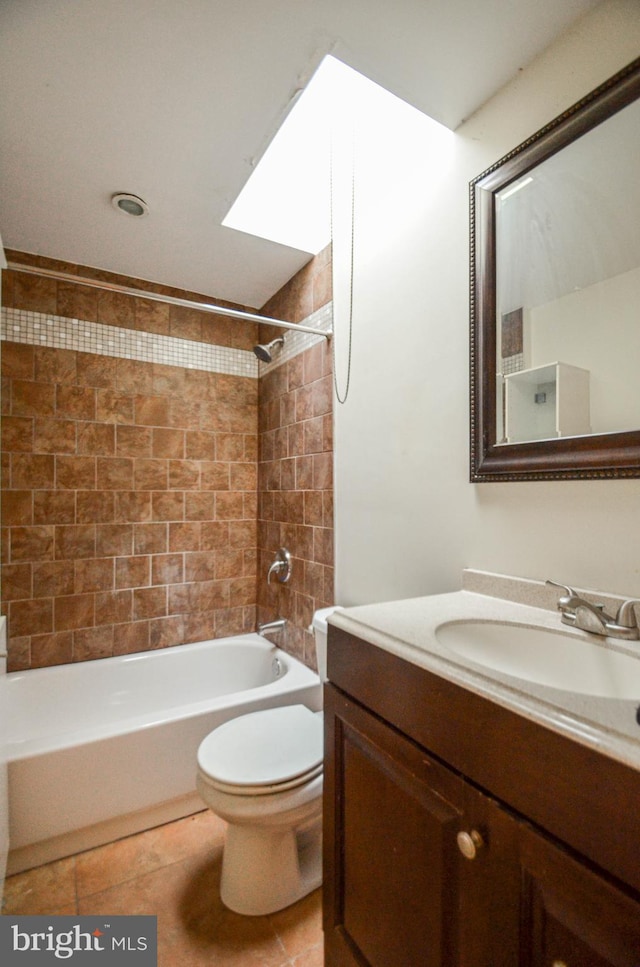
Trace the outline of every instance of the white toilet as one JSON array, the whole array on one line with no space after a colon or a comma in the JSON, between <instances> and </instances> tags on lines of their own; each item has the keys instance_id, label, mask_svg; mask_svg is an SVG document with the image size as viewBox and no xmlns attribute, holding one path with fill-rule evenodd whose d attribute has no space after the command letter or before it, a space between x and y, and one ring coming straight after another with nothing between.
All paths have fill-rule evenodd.
<instances>
[{"instance_id":1,"label":"white toilet","mask_svg":"<svg viewBox=\"0 0 640 967\"><path fill-rule=\"evenodd\" d=\"M302 704L261 710L230 720L210 733L200 744L197 755L197 789L206 804L228 824L222 867L221 899L229 909L244 915L263 915L283 908L297 901L320 885L322 878L321 845L321 823L323 776L323 712L313 712ZM326 681L327 618L335 606L315 612L313 621L319 677Z\"/></svg>"}]
</instances>

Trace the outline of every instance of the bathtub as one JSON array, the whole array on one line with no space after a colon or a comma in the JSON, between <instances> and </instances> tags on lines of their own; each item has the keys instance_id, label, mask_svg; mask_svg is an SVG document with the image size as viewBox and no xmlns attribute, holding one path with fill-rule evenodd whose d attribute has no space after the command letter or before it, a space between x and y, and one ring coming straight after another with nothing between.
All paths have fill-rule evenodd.
<instances>
[{"instance_id":1,"label":"bathtub","mask_svg":"<svg viewBox=\"0 0 640 967\"><path fill-rule=\"evenodd\" d=\"M6 674L4 699L9 730L6 746L8 763L10 852L6 872L14 873L198 811L205 807L195 790L196 748L209 731L229 719L261 708L300 703L319 711L322 702L319 676L255 633L130 655Z\"/></svg>"}]
</instances>

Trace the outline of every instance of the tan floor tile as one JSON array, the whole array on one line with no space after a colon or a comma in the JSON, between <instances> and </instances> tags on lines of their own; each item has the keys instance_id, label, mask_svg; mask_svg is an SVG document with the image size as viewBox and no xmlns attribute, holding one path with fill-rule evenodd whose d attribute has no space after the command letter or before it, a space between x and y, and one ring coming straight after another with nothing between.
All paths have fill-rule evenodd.
<instances>
[{"instance_id":1,"label":"tan floor tile","mask_svg":"<svg viewBox=\"0 0 640 967\"><path fill-rule=\"evenodd\" d=\"M219 898L219 882L222 850L214 851L210 857L196 856L140 876L105 891L79 900L80 914L108 915L127 914L149 914L158 916L159 967L282 967L291 963L267 917L241 917L225 909Z\"/></svg>"},{"instance_id":2,"label":"tan floor tile","mask_svg":"<svg viewBox=\"0 0 640 967\"><path fill-rule=\"evenodd\" d=\"M264 917L242 917L226 909L220 901L219 885L225 824L207 810L201 813L6 879L4 913L23 914L78 914L119 915L145 914L158 916L158 967L323 967L320 889L286 910Z\"/></svg>"},{"instance_id":3,"label":"tan floor tile","mask_svg":"<svg viewBox=\"0 0 640 967\"><path fill-rule=\"evenodd\" d=\"M324 944L320 943L308 950L292 961L292 967L324 967Z\"/></svg>"},{"instance_id":4,"label":"tan floor tile","mask_svg":"<svg viewBox=\"0 0 640 967\"><path fill-rule=\"evenodd\" d=\"M270 915L269 919L286 952L290 958L296 957L308 949L315 946L322 936L322 909L321 890L317 889L311 894L289 907Z\"/></svg>"},{"instance_id":5,"label":"tan floor tile","mask_svg":"<svg viewBox=\"0 0 640 967\"><path fill-rule=\"evenodd\" d=\"M52 915L64 912L76 913L75 857L70 857L8 877L5 882L2 910L4 914L24 915L47 914Z\"/></svg>"},{"instance_id":6,"label":"tan floor tile","mask_svg":"<svg viewBox=\"0 0 640 967\"><path fill-rule=\"evenodd\" d=\"M224 838L226 825L208 809L185 818L123 839L91 850L77 856L77 888L79 897L88 896L180 860L192 854L219 847Z\"/></svg>"}]
</instances>

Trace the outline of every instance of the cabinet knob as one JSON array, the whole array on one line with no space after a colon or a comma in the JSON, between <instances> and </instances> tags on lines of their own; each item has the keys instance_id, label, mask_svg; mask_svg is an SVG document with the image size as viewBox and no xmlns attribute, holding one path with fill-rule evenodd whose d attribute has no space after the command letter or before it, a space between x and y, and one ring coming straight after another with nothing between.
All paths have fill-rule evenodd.
<instances>
[{"instance_id":1,"label":"cabinet knob","mask_svg":"<svg viewBox=\"0 0 640 967\"><path fill-rule=\"evenodd\" d=\"M457 834L457 843L460 851L466 859L473 860L476 856L479 849L484 846L484 841L480 833L473 829L470 833L462 831Z\"/></svg>"}]
</instances>

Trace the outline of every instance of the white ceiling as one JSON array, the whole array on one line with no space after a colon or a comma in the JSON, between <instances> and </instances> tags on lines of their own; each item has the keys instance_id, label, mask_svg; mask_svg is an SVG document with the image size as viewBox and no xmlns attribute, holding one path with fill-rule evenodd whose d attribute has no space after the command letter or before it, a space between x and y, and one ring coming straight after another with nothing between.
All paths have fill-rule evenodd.
<instances>
[{"instance_id":1,"label":"white ceiling","mask_svg":"<svg viewBox=\"0 0 640 967\"><path fill-rule=\"evenodd\" d=\"M328 51L437 120L454 129L577 18L596 5L598 0L271 0L0 0L0 231L5 246L155 281L259 308L309 258L301 252L221 226L221 222L284 116L296 92L303 87ZM120 190L144 197L151 210L147 218L126 218L111 207L110 196Z\"/></svg>"}]
</instances>

